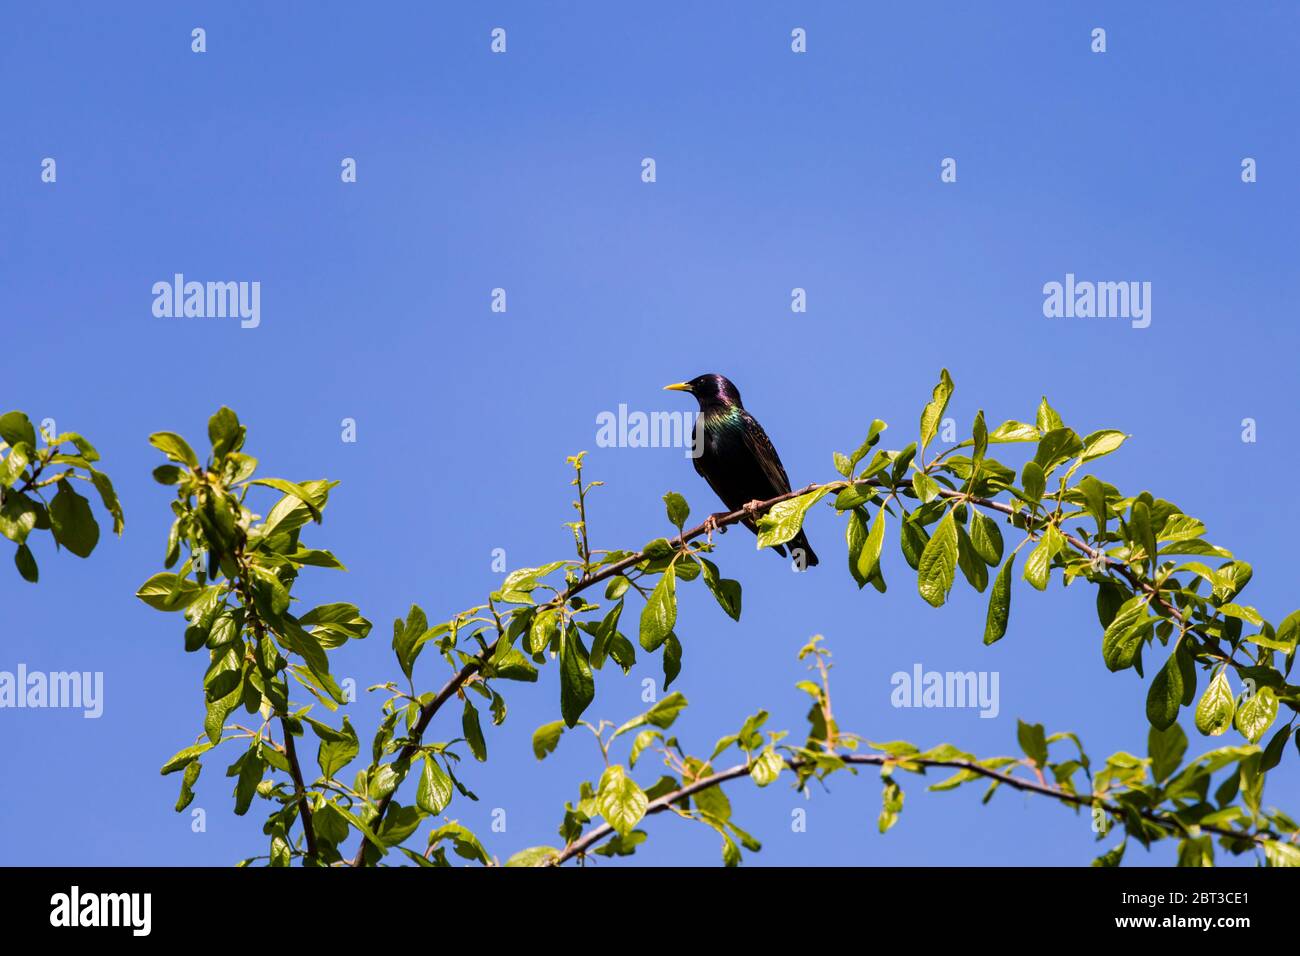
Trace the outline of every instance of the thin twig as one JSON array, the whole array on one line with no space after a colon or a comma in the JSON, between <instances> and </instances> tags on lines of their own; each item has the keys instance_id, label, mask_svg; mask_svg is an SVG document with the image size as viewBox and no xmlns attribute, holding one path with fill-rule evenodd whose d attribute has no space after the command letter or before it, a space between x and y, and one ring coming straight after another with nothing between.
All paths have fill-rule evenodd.
<instances>
[{"instance_id":1,"label":"thin twig","mask_svg":"<svg viewBox=\"0 0 1300 956\"><path fill-rule=\"evenodd\" d=\"M963 770L998 781L1019 790L1041 794L1075 806L1099 807L1113 816L1125 816L1125 808L1116 803L1104 801L1090 794L1080 794L1019 777L964 759L935 759L909 756L900 758L886 754L836 754L838 758L849 764L863 765L906 764ZM749 774L750 764L741 764L691 782L650 802L645 811L646 816L671 809L674 804L696 793ZM607 822L589 831L546 862L555 867L586 853L595 845L613 834L615 829ZM1261 845L1270 838L1261 834L1252 834L1209 825L1199 827L1202 831L1236 839L1246 839ZM1167 827L1180 827L1178 823L1152 811L1140 811L1139 815L1148 821ZM786 757L783 762L793 771L813 763L809 758Z\"/></svg>"}]
</instances>

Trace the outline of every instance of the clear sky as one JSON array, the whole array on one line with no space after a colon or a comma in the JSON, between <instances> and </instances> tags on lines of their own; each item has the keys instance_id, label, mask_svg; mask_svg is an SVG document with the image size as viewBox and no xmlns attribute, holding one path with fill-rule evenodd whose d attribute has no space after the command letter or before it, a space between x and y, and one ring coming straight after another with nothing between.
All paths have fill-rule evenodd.
<instances>
[{"instance_id":1,"label":"clear sky","mask_svg":"<svg viewBox=\"0 0 1300 956\"><path fill-rule=\"evenodd\" d=\"M1116 426L1134 437L1095 472L1133 494L1145 487L1208 522L1211 537L1255 565L1247 598L1276 622L1298 604L1291 536L1300 506L1284 489L1300 461L1296 432L1297 64L1300 12L1293 4L1027 4L95 4L11 4L0 23L0 85L6 91L0 168L0 306L6 347L0 402L92 437L121 493L128 527L85 562L41 544L38 587L3 569L0 669L103 671L106 709L98 721L67 711L0 711L0 863L225 864L265 849L258 813L233 818L224 761L210 760L198 787L206 833L172 811L178 781L157 768L201 730L201 658L182 653L182 619L148 609L132 595L163 559L171 492L151 482L150 431L175 429L198 443L219 404L237 409L265 475L341 480L313 543L334 549L351 571L309 573L299 586L305 601L352 600L377 624L371 637L336 654L334 672L364 686L393 677L390 622L414 601L440 620L499 586L493 548L515 568L570 555L567 455L587 448L589 477L602 479L589 515L597 547L634 547L665 530L661 494L680 490L700 517L718 505L679 450L595 447L599 412L689 408L661 385L712 370L731 376L777 445L795 485L834 478L830 452L855 448L873 417L888 420L887 447L906 445L941 366L955 377L954 419L1029 419L1044 392L1079 433ZM719 564L745 584L743 621L731 623L699 587L682 588L683 691L693 703L674 730L698 753L761 707L776 727L804 730L797 647L819 632L831 648L840 725L878 740L949 741L983 755L1014 752L1017 717L1079 732L1096 761L1118 748L1145 754L1144 683L1105 671L1090 590L1016 587L1009 636L991 649L981 644L986 599L960 583L944 609L926 606L893 544L885 565L889 594L856 591L844 567L843 522L817 508L806 526L824 564L800 576L737 530L720 539ZM1084 816L1005 790L981 807L982 786L931 795L909 774L901 823L877 835L880 783L870 770L805 800L787 787L733 787L736 820L766 843L755 864L1080 864L1101 851ZM555 667L536 685L507 685L509 719L487 733L491 760L463 773L482 800L448 808L500 855L555 840L564 802L601 770L593 743L574 734L543 764L531 757L531 730L559 715ZM924 669L998 671L1001 714L892 708L890 674ZM154 317L151 286L173 277L261 282L261 323ZM1151 282L1151 321L1043 317L1043 286L1065 278ZM719 841L704 827L658 816L635 862L716 865ZM606 668L588 716L622 720L642 710L641 678L660 676L657 654L626 678ZM1290 749L1264 800L1300 811L1300 772ZM367 753L376 707L364 696L351 710ZM442 684L445 665L427 653L416 671L421 690ZM435 724L435 740L460 733L451 712ZM1128 862L1172 863L1167 844ZM507 30L507 53L488 50L493 27ZM807 54L790 51L793 28L807 29ZM943 158L957 159L957 183L940 182ZM1090 52L1092 28L1106 28L1107 52ZM1258 182L1241 182L1242 158L1257 160ZM192 28L206 29L207 53L191 53ZM357 183L340 181L343 158L357 160ZM356 419L357 443L340 441L342 419ZM57 160L57 182L41 182L43 158ZM656 160L657 182L641 182L642 158ZM791 312L793 288L806 289L807 312ZM508 312L489 309L496 287L507 290ZM793 809L807 810L807 832L791 832ZM506 810L507 832L491 832L492 809ZM1242 419L1257 421L1257 442L1242 442ZM1183 716L1195 753L1210 748Z\"/></svg>"}]
</instances>

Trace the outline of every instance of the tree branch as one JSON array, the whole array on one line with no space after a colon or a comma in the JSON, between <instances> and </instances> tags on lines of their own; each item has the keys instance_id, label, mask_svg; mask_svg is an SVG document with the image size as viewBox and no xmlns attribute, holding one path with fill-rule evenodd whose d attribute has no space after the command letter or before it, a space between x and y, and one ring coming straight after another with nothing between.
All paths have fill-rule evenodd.
<instances>
[{"instance_id":1,"label":"tree branch","mask_svg":"<svg viewBox=\"0 0 1300 956\"><path fill-rule=\"evenodd\" d=\"M279 714L284 737L284 752L290 768L290 774L295 786L308 859L315 860L317 853L316 837L304 779L287 715ZM241 551L236 553L236 559L242 572L235 584L245 608L246 615L260 643L266 639L265 625L256 611L247 578L247 566Z\"/></svg>"},{"instance_id":2,"label":"tree branch","mask_svg":"<svg viewBox=\"0 0 1300 956\"><path fill-rule=\"evenodd\" d=\"M880 478L861 480L840 480L823 483L814 483L766 500L749 509L742 508L717 519L710 519L668 540L679 547L714 530L721 530L761 513L782 502L822 489L833 492L860 485L891 491L896 490ZM493 655L499 642L499 636L447 681L431 701L423 706L411 733L411 742L402 748L397 761L411 761L418 752L423 733L434 716ZM1208 636L1188 624L1182 613L1123 563L1111 558L1072 535L1063 535L1068 543L1090 560L1102 561L1109 567L1115 567L1134 587L1152 595L1173 617L1182 628L1201 639L1204 652L1219 659L1236 663L1213 647ZM643 549L582 578L557 596L539 607L561 606L574 596L635 566L648 558ZM1023 527L1024 515L1009 505L991 499L972 496L964 492L941 488L938 495L948 499L955 499L1018 519ZM370 823L377 830L393 797L396 788L376 803L377 816ZM364 865L365 843L364 838L351 863L354 868ZM858 758L855 762L870 762Z\"/></svg>"},{"instance_id":3,"label":"tree branch","mask_svg":"<svg viewBox=\"0 0 1300 956\"><path fill-rule=\"evenodd\" d=\"M935 759L910 756L902 759L883 754L835 754L846 763L860 765L908 764L964 770L995 780L1019 790L1044 795L1074 806L1100 807L1113 816L1122 817L1126 814L1125 808L1115 803L1019 777L964 759ZM696 793L749 774L750 764L741 764L696 780L649 803L645 812L646 816L672 809L673 804ZM585 855L593 846L614 834L614 828L607 822L589 831L549 861L547 865L558 866L575 857ZM1261 846L1268 838L1262 835L1245 833L1215 826L1199 826L1202 831L1236 839L1247 839ZM1139 815L1144 819L1165 827L1183 828L1183 824L1151 811L1140 811ZM787 757L783 759L788 769L797 770L814 762L805 758Z\"/></svg>"}]
</instances>

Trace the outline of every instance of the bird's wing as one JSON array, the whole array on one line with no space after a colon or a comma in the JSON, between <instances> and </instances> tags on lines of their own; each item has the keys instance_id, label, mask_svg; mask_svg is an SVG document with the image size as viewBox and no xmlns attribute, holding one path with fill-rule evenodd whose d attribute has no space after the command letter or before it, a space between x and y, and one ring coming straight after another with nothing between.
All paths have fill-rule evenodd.
<instances>
[{"instance_id":1,"label":"bird's wing","mask_svg":"<svg viewBox=\"0 0 1300 956\"><path fill-rule=\"evenodd\" d=\"M760 466L761 472L773 489L772 497L789 492L791 488L789 479L773 444L759 423L746 412L744 416L745 422L744 434L746 444Z\"/></svg>"}]
</instances>

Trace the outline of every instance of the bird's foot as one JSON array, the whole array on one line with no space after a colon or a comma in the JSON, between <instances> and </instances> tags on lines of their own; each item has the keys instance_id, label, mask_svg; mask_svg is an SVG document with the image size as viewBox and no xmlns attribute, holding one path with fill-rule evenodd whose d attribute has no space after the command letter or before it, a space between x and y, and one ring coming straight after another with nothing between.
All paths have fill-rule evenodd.
<instances>
[{"instance_id":1,"label":"bird's foot","mask_svg":"<svg viewBox=\"0 0 1300 956\"><path fill-rule=\"evenodd\" d=\"M762 507L763 503L762 501L755 499L743 505L741 510L752 516Z\"/></svg>"},{"instance_id":2,"label":"bird's foot","mask_svg":"<svg viewBox=\"0 0 1300 956\"><path fill-rule=\"evenodd\" d=\"M703 522L703 526L710 544L712 543L712 536L715 531L720 534L725 534L727 528L719 524L720 520L728 516L727 512L711 513Z\"/></svg>"}]
</instances>

